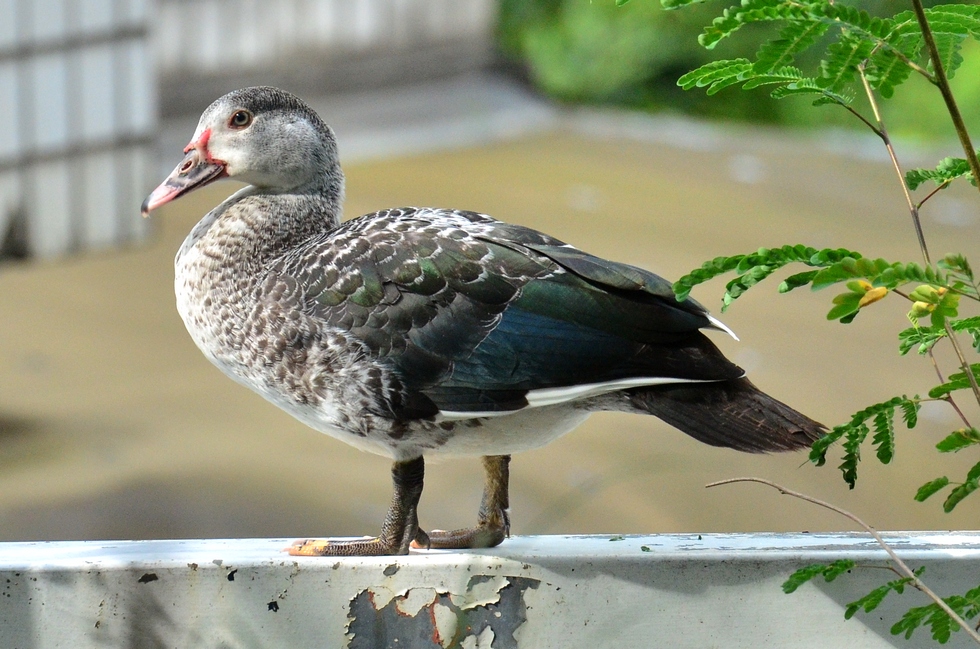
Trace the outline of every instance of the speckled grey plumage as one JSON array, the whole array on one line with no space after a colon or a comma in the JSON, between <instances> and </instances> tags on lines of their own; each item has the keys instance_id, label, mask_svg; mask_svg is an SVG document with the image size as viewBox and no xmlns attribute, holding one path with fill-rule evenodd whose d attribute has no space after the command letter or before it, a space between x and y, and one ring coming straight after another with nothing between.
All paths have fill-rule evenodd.
<instances>
[{"instance_id":1,"label":"speckled grey plumage","mask_svg":"<svg viewBox=\"0 0 980 649\"><path fill-rule=\"evenodd\" d=\"M271 88L250 88L224 96L206 110L193 139L202 155L223 163L225 174L251 183L206 215L185 240L175 260L178 310L197 346L224 372L314 428L356 446L403 461L425 454L503 455L543 445L577 425L593 410L654 413L703 441L755 452L801 447L820 434L821 426L755 389L698 330L715 323L695 301L675 302L666 281L639 269L591 257L547 235L467 211L423 208L388 209L341 223L343 180L334 134L314 112L293 96ZM245 108L255 119L244 132L227 126L227 115ZM703 407L718 410L712 417L689 417L684 409L698 408L704 391ZM689 389L680 392L668 386L679 382Z\"/></svg>"}]
</instances>

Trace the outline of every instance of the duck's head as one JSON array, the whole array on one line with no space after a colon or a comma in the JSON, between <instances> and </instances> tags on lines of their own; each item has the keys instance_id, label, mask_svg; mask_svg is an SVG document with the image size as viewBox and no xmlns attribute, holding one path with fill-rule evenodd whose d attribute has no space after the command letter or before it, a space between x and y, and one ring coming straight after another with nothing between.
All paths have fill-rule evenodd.
<instances>
[{"instance_id":1,"label":"duck's head","mask_svg":"<svg viewBox=\"0 0 980 649\"><path fill-rule=\"evenodd\" d=\"M142 206L142 215L187 193L221 178L232 178L258 187L270 193L283 193L308 188L315 191L332 175L340 175L336 142L333 132L311 108L296 96L273 87L253 87L234 91L216 100L203 113L191 141L184 150L185 156L170 175L147 197Z\"/></svg>"}]
</instances>

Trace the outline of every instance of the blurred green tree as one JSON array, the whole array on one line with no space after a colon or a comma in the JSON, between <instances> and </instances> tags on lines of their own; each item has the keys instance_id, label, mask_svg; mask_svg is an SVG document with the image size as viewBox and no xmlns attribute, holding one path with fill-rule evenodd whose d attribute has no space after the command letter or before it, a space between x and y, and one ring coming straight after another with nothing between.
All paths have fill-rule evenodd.
<instances>
[{"instance_id":1,"label":"blurred green tree","mask_svg":"<svg viewBox=\"0 0 980 649\"><path fill-rule=\"evenodd\" d=\"M765 24L746 25L738 39L725 39L714 54L701 47L693 36L716 15L714 6L692 6L681 12L665 12L656 0L635 1L617 8L615 0L501 0L498 42L503 55L520 67L540 92L568 104L614 105L649 111L671 110L698 116L807 127L834 125L853 129L856 125L841 111L812 111L806 99L773 101L765 90L746 93L729 91L725 102L712 101L702 93L687 93L676 86L677 77L716 58L751 57L760 44L775 34L777 26ZM926 82L915 81L886 107L886 117L895 135L925 138L952 138L944 107ZM968 124L980 124L980 45L970 42L964 48L965 64L950 84L961 102ZM847 3L879 16L891 15L906 8L905 0L852 0ZM810 63L805 52L798 61L803 68ZM923 3L928 7L944 3L934 1Z\"/></svg>"}]
</instances>

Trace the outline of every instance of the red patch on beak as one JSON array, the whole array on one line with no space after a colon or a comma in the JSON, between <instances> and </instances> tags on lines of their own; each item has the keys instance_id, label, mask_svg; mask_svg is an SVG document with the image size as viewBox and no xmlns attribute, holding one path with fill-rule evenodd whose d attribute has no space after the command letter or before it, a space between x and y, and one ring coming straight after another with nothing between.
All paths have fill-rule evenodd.
<instances>
[{"instance_id":1,"label":"red patch on beak","mask_svg":"<svg viewBox=\"0 0 980 649\"><path fill-rule=\"evenodd\" d=\"M207 146L211 135L211 129L207 128L202 133L198 140L192 141L184 148L183 152L187 153L192 150L197 150L202 160L209 163L217 162L212 156Z\"/></svg>"},{"instance_id":2,"label":"red patch on beak","mask_svg":"<svg viewBox=\"0 0 980 649\"><path fill-rule=\"evenodd\" d=\"M207 146L211 133L210 129L206 129L196 141L192 141L184 150L185 157L162 184L151 193L144 202L141 209L143 216L147 216L150 211L177 198L186 193L206 185L227 175L226 163L211 156Z\"/></svg>"}]
</instances>

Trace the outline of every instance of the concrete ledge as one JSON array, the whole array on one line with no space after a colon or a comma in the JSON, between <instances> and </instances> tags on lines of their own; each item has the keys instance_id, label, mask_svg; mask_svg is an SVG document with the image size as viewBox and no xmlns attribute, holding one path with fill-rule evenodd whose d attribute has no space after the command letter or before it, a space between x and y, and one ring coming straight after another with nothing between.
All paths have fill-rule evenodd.
<instances>
[{"instance_id":1,"label":"concrete ledge","mask_svg":"<svg viewBox=\"0 0 980 649\"><path fill-rule=\"evenodd\" d=\"M927 603L919 593L889 597L878 611L844 622L843 606L894 576L880 569L859 570L832 583L815 582L786 597L779 586L791 571L806 564L848 557L868 565L885 566L885 555L870 538L856 534L707 534L703 535L516 537L489 551L422 551L406 557L321 559L291 558L282 552L287 540L241 540L0 543L0 647L15 649L114 647L236 648L241 647L331 648L336 647L670 647L908 647L908 642L887 632L907 607ZM934 533L890 533L885 537L913 567L927 566L925 578L942 595L965 592L980 580L980 532ZM927 631L920 631L913 646L928 645ZM960 632L947 646L967 646Z\"/></svg>"}]
</instances>

